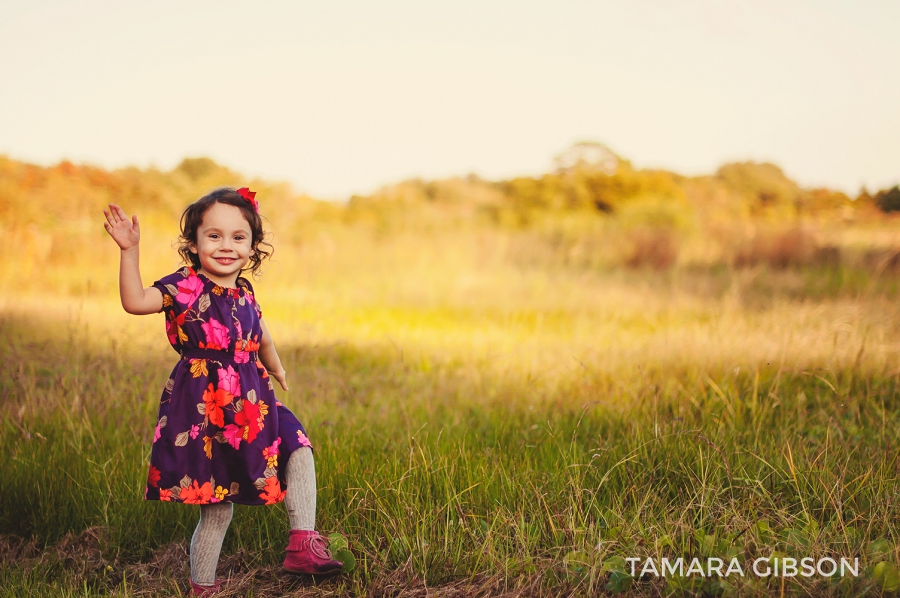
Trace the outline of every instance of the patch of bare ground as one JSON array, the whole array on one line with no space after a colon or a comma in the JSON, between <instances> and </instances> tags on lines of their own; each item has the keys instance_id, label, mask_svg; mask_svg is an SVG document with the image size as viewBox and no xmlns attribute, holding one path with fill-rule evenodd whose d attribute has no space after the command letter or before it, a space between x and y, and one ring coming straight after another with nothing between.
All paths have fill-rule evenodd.
<instances>
[{"instance_id":1,"label":"patch of bare ground","mask_svg":"<svg viewBox=\"0 0 900 598\"><path fill-rule=\"evenodd\" d=\"M28 541L12 536L0 536L0 565L7 564L15 564L32 559L39 555L41 551L38 545L35 541Z\"/></svg>"},{"instance_id":2,"label":"patch of bare ground","mask_svg":"<svg viewBox=\"0 0 900 598\"><path fill-rule=\"evenodd\" d=\"M363 598L547 598L561 596L605 595L604 580L589 581L566 578L564 572L548 570L523 575L481 574L430 586L421 574L416 573L409 562L394 570L381 572L364 584L354 583L351 578L359 573L318 580L310 576L299 576L286 573L277 566L259 564L259 557L242 549L233 554L221 556L216 578L224 583L217 597L226 598L247 596L300 598L307 597L351 596ZM68 535L55 545L42 550L36 542L8 536L0 536L0 566L28 569L43 565L58 575L60 582L73 588L89 587L99 595L157 598L189 595L189 544L185 539L159 548L144 562L128 562L115 558L111 560L104 557L104 535L102 527L92 527L77 535ZM630 596L661 597L661 587L653 583L633 587Z\"/></svg>"}]
</instances>

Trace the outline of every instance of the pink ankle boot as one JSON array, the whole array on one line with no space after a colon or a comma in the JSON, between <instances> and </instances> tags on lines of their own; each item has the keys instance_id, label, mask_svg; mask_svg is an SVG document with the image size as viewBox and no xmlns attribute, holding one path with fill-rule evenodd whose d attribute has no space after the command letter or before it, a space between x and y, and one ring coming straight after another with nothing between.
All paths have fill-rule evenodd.
<instances>
[{"instance_id":1,"label":"pink ankle boot","mask_svg":"<svg viewBox=\"0 0 900 598\"><path fill-rule=\"evenodd\" d=\"M210 596L221 591L221 582L216 581L213 586L206 586L195 583L192 579L190 580L192 589L191 596Z\"/></svg>"},{"instance_id":2,"label":"pink ankle boot","mask_svg":"<svg viewBox=\"0 0 900 598\"><path fill-rule=\"evenodd\" d=\"M330 575L339 573L343 565L340 561L333 560L331 552L326 548L325 539L315 531L297 530L291 530L287 550L287 555L283 565L284 570L292 573L316 575Z\"/></svg>"}]
</instances>

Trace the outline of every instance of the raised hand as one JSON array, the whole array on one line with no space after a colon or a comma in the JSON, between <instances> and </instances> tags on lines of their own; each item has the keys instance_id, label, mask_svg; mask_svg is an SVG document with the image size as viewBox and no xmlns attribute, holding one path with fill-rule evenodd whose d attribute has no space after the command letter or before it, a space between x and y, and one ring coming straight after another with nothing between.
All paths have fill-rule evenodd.
<instances>
[{"instance_id":1,"label":"raised hand","mask_svg":"<svg viewBox=\"0 0 900 598\"><path fill-rule=\"evenodd\" d=\"M140 232L138 220L135 214L130 220L123 210L117 204L109 204L109 210L103 209L107 222L104 223L104 228L123 251L138 246L140 238Z\"/></svg>"}]
</instances>

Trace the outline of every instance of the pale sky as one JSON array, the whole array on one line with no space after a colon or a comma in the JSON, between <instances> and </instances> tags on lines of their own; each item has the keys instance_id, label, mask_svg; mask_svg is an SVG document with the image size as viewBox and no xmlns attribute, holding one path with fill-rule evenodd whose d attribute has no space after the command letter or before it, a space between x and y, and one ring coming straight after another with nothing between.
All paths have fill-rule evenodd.
<instances>
[{"instance_id":1,"label":"pale sky","mask_svg":"<svg viewBox=\"0 0 900 598\"><path fill-rule=\"evenodd\" d=\"M773 161L804 186L828 186L855 194L864 183L872 190L900 183L900 6L896 0L591 0L319 1L196 1L4 0L0 5L0 153L34 163L51 164L63 159L112 167L131 165L170 168L186 157L207 156L248 175L286 181L316 197L339 199L413 176L432 178L475 173L491 179L548 172L553 156L581 140L600 141L640 167L664 167L686 174L710 173L727 160Z\"/></svg>"}]
</instances>

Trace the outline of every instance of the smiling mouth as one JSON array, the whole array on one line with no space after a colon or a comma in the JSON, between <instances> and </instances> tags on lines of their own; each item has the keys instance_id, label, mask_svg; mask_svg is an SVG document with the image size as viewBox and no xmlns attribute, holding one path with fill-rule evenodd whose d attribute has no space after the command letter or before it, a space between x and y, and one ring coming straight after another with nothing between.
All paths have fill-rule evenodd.
<instances>
[{"instance_id":1,"label":"smiling mouth","mask_svg":"<svg viewBox=\"0 0 900 598\"><path fill-rule=\"evenodd\" d=\"M235 258L230 258L221 257L217 258L213 258L218 262L224 264L229 264L235 261Z\"/></svg>"}]
</instances>

